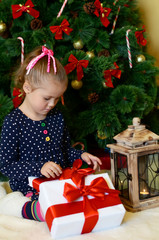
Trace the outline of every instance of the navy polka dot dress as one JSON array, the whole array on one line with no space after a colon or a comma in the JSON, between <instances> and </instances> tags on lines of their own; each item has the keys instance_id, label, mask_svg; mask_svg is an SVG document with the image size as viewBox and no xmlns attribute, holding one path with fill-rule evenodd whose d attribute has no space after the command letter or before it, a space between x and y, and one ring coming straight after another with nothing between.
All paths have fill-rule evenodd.
<instances>
[{"instance_id":1,"label":"navy polka dot dress","mask_svg":"<svg viewBox=\"0 0 159 240\"><path fill-rule=\"evenodd\" d=\"M25 115L22 112L18 107L5 118L1 134L0 157L0 171L5 175L9 177L11 189L14 191L19 191L25 194L30 191L32 191L32 188L28 186L28 177L33 176L42 177L40 171L43 165L48 161L52 161L58 164L63 168L70 167L74 161L76 159L80 158L83 151L72 148L70 144L70 140L69 136L62 114L55 108L51 110L45 119L40 121L34 121L29 118Z\"/></svg>"}]
</instances>

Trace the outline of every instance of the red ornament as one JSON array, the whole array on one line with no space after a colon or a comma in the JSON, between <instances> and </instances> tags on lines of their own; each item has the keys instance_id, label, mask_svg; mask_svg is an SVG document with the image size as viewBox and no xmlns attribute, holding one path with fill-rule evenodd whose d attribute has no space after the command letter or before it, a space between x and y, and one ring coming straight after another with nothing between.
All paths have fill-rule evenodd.
<instances>
[{"instance_id":1,"label":"red ornament","mask_svg":"<svg viewBox=\"0 0 159 240\"><path fill-rule=\"evenodd\" d=\"M69 25L69 23L65 18L59 26L50 26L50 29L52 33L55 33L55 39L63 39L62 34L64 31L67 35L71 34L69 33L72 32L73 29L68 27Z\"/></svg>"},{"instance_id":2,"label":"red ornament","mask_svg":"<svg viewBox=\"0 0 159 240\"><path fill-rule=\"evenodd\" d=\"M22 102L24 98L25 94L22 90L18 88L14 88L13 91L13 96L16 96L14 97L16 98L12 99L14 107L17 108Z\"/></svg>"},{"instance_id":3,"label":"red ornament","mask_svg":"<svg viewBox=\"0 0 159 240\"><path fill-rule=\"evenodd\" d=\"M14 19L15 19L21 16L23 12L26 12L35 18L38 18L39 16L39 11L38 11L34 9L33 10L34 5L31 0L27 0L27 3L26 1L25 5L20 4L12 5L11 4L12 10L12 14Z\"/></svg>"},{"instance_id":4,"label":"red ornament","mask_svg":"<svg viewBox=\"0 0 159 240\"><path fill-rule=\"evenodd\" d=\"M144 25L142 28L144 29L140 31L136 31L135 34L137 41L138 44L144 46L147 44L147 40L144 38L143 33L144 31L145 33L145 30Z\"/></svg>"},{"instance_id":5,"label":"red ornament","mask_svg":"<svg viewBox=\"0 0 159 240\"><path fill-rule=\"evenodd\" d=\"M110 22L109 21L107 18L109 15L111 11L111 9L109 8L104 7L104 9L102 6L99 0L97 0L94 2L95 8L96 6L94 13L97 17L100 17L100 19L103 25L106 27L108 26Z\"/></svg>"},{"instance_id":6,"label":"red ornament","mask_svg":"<svg viewBox=\"0 0 159 240\"><path fill-rule=\"evenodd\" d=\"M105 70L104 73L104 77L106 81L105 80L105 85L109 87L114 88L113 84L111 80L112 75L113 76L119 79L120 79L121 75L121 69L120 71L118 66L114 61L114 67L115 65L116 69Z\"/></svg>"},{"instance_id":7,"label":"red ornament","mask_svg":"<svg viewBox=\"0 0 159 240\"><path fill-rule=\"evenodd\" d=\"M71 54L68 59L68 61L71 63L69 63L64 67L66 71L67 75L68 74L74 70L76 67L77 69L77 78L79 82L82 78L84 76L82 67L87 68L87 67L89 63L89 61L87 60L79 60L72 54Z\"/></svg>"}]
</instances>

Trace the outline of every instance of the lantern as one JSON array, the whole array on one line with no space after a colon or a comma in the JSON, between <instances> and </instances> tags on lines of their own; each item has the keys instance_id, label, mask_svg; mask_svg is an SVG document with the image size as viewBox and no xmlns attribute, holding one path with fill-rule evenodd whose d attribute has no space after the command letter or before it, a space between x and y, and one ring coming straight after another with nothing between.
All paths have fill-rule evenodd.
<instances>
[{"instance_id":1,"label":"lantern","mask_svg":"<svg viewBox=\"0 0 159 240\"><path fill-rule=\"evenodd\" d=\"M140 125L140 118L133 118L133 125L128 126L128 129L120 133L114 137L116 143L107 145L111 150L111 171L112 181L116 189L120 191L120 196L123 203L125 207L128 211L134 212L154 207L159 206L159 143L158 145L159 136L145 128L145 125Z\"/></svg>"}]
</instances>

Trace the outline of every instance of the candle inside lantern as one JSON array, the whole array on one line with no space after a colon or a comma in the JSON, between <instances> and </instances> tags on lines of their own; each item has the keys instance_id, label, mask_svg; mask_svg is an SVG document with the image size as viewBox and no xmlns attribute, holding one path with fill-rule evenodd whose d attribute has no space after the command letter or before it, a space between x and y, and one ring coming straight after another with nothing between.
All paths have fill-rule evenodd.
<instances>
[{"instance_id":1,"label":"candle inside lantern","mask_svg":"<svg viewBox=\"0 0 159 240\"><path fill-rule=\"evenodd\" d=\"M140 194L142 198L146 198L149 194L149 192L144 189L142 189L144 190L140 192Z\"/></svg>"}]
</instances>

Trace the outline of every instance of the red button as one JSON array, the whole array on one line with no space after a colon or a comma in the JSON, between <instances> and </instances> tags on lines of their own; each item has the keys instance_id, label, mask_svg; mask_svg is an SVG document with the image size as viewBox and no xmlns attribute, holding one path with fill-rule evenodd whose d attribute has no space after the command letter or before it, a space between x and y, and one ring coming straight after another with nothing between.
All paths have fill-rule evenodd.
<instances>
[{"instance_id":1,"label":"red button","mask_svg":"<svg viewBox=\"0 0 159 240\"><path fill-rule=\"evenodd\" d=\"M44 130L43 133L46 134L49 132L46 130Z\"/></svg>"}]
</instances>

